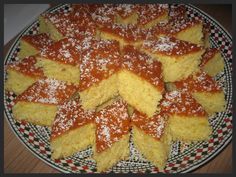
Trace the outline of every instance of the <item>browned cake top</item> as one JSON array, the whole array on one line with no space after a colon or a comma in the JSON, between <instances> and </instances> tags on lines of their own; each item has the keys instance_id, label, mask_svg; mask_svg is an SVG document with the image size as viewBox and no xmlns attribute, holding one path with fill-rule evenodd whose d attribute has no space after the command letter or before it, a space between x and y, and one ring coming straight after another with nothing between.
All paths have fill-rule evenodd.
<instances>
[{"instance_id":1,"label":"browned cake top","mask_svg":"<svg viewBox=\"0 0 236 177\"><path fill-rule=\"evenodd\" d=\"M73 11L68 13L58 12L48 13L43 15L44 18L52 23L59 32L64 36L69 37L73 37L79 34L90 33L90 35L94 35L95 33L95 26L91 19L90 15L87 13L83 11L77 12Z\"/></svg>"},{"instance_id":2,"label":"browned cake top","mask_svg":"<svg viewBox=\"0 0 236 177\"><path fill-rule=\"evenodd\" d=\"M219 49L215 48L207 48L204 54L203 54L200 66L203 66L211 59L218 53L220 53Z\"/></svg>"},{"instance_id":3,"label":"browned cake top","mask_svg":"<svg viewBox=\"0 0 236 177\"><path fill-rule=\"evenodd\" d=\"M68 99L77 91L77 87L71 84L66 84L66 82L60 81L53 79L48 78L44 78L39 80L32 85L25 91L17 97L17 101L22 101L39 103L48 104L59 105L61 104Z\"/></svg>"},{"instance_id":4,"label":"browned cake top","mask_svg":"<svg viewBox=\"0 0 236 177\"><path fill-rule=\"evenodd\" d=\"M139 13L138 24L140 25L144 25L148 23L153 20L157 19L158 18L166 13L168 13L168 8L169 10L168 4L140 4L138 7L138 15Z\"/></svg>"},{"instance_id":5,"label":"browned cake top","mask_svg":"<svg viewBox=\"0 0 236 177\"><path fill-rule=\"evenodd\" d=\"M96 11L97 8L102 7L103 4L72 4L72 7L73 11L84 11L88 13L92 13Z\"/></svg>"},{"instance_id":6,"label":"browned cake top","mask_svg":"<svg viewBox=\"0 0 236 177\"><path fill-rule=\"evenodd\" d=\"M167 37L167 36L165 37L159 37L158 40L145 40L142 46L145 50L147 50L152 53L155 54L155 53L160 54L172 56L182 56L183 55L192 53L197 52L203 49L201 46L177 39L172 37ZM180 58L182 57L178 57Z\"/></svg>"},{"instance_id":7,"label":"browned cake top","mask_svg":"<svg viewBox=\"0 0 236 177\"><path fill-rule=\"evenodd\" d=\"M135 73L137 75L143 78L149 82L161 91L165 90L164 89L164 83L162 79L162 67L161 63L156 60L151 59L148 55L145 54L140 52L132 46L126 46L123 50L124 55L123 57L122 68L123 68Z\"/></svg>"},{"instance_id":8,"label":"browned cake top","mask_svg":"<svg viewBox=\"0 0 236 177\"><path fill-rule=\"evenodd\" d=\"M215 93L213 92L218 92L222 91L222 90L219 85L215 82L213 78L204 72L202 71L200 72L199 72L194 75L189 76L187 79L180 81L175 82L175 85L177 89L180 89L184 91L193 92L210 92Z\"/></svg>"},{"instance_id":9,"label":"browned cake top","mask_svg":"<svg viewBox=\"0 0 236 177\"><path fill-rule=\"evenodd\" d=\"M149 118L144 114L136 110L135 110L131 118L131 120L132 124L133 124L142 130L147 134L158 140L161 138L164 132L167 121L167 115L163 113L157 114L156 113L153 117Z\"/></svg>"},{"instance_id":10,"label":"browned cake top","mask_svg":"<svg viewBox=\"0 0 236 177\"><path fill-rule=\"evenodd\" d=\"M80 84L79 88L81 92L82 91L99 82L107 78L119 70L121 65L121 59L119 51L119 44L117 41L107 40L90 40L86 46L90 49L85 52L84 51L82 58L82 63L80 66Z\"/></svg>"},{"instance_id":11,"label":"browned cake top","mask_svg":"<svg viewBox=\"0 0 236 177\"><path fill-rule=\"evenodd\" d=\"M64 102L59 108L57 112L56 117L53 123L52 127L51 136L51 140L56 138L61 135L70 130L81 127L81 126L85 125L94 121L94 111L87 111L82 108L78 98L74 100L71 100L67 102Z\"/></svg>"},{"instance_id":12,"label":"browned cake top","mask_svg":"<svg viewBox=\"0 0 236 177\"><path fill-rule=\"evenodd\" d=\"M118 4L117 6L116 4L115 10L119 16L123 18L124 19L129 17L135 13L137 9L137 6L133 4Z\"/></svg>"},{"instance_id":13,"label":"browned cake top","mask_svg":"<svg viewBox=\"0 0 236 177\"><path fill-rule=\"evenodd\" d=\"M164 34L170 36L171 36L175 35L181 31L183 31L193 26L201 23L201 21L192 19L188 19L184 18L186 19L172 19L170 20L166 23L160 23L154 27L153 26L154 34L159 35Z\"/></svg>"},{"instance_id":14,"label":"browned cake top","mask_svg":"<svg viewBox=\"0 0 236 177\"><path fill-rule=\"evenodd\" d=\"M104 26L113 24L115 20L115 16L114 5L112 4L103 4L103 6L97 8L95 12L91 15L94 21L98 24Z\"/></svg>"},{"instance_id":15,"label":"browned cake top","mask_svg":"<svg viewBox=\"0 0 236 177\"><path fill-rule=\"evenodd\" d=\"M165 112L171 115L179 115L189 117L187 116L206 117L207 115L207 114L203 108L189 93L185 92L176 91L172 91L165 94L163 100L161 101L160 106L163 112Z\"/></svg>"},{"instance_id":16,"label":"browned cake top","mask_svg":"<svg viewBox=\"0 0 236 177\"><path fill-rule=\"evenodd\" d=\"M35 66L35 65L37 61L35 57L34 56L30 56L28 57L27 57L23 59L13 63L11 63L8 65L8 69L11 69L22 73L28 75L32 77L37 77L35 78L42 77L44 76L43 71L41 68Z\"/></svg>"},{"instance_id":17,"label":"browned cake top","mask_svg":"<svg viewBox=\"0 0 236 177\"><path fill-rule=\"evenodd\" d=\"M71 38L65 38L61 40L54 43L41 51L40 56L48 59L64 63L65 64L76 65L80 64L81 60L79 51L76 49L77 39Z\"/></svg>"},{"instance_id":18,"label":"browned cake top","mask_svg":"<svg viewBox=\"0 0 236 177\"><path fill-rule=\"evenodd\" d=\"M46 33L41 33L43 34L27 35L22 36L22 38L20 38L33 46L33 47L39 50L40 50L46 46L48 46L52 44L53 42Z\"/></svg>"},{"instance_id":19,"label":"browned cake top","mask_svg":"<svg viewBox=\"0 0 236 177\"><path fill-rule=\"evenodd\" d=\"M130 119L127 111L127 105L124 101L120 99L120 100L114 102L98 112L96 114L95 120L97 128L96 129L96 150L97 152L101 152L112 146L113 144L121 139L123 135L128 134L130 129Z\"/></svg>"},{"instance_id":20,"label":"browned cake top","mask_svg":"<svg viewBox=\"0 0 236 177\"><path fill-rule=\"evenodd\" d=\"M187 17L187 10L185 6L186 5L179 5L177 6L171 6L169 14L169 17L172 19L176 19L174 20L179 19L183 19Z\"/></svg>"},{"instance_id":21,"label":"browned cake top","mask_svg":"<svg viewBox=\"0 0 236 177\"><path fill-rule=\"evenodd\" d=\"M117 36L123 39L127 42L133 42L138 41L144 39L145 39L146 35L146 30L143 30L139 28L135 25L130 24L126 25L116 24L112 24L114 25L103 26L100 30L103 32L109 33L113 35Z\"/></svg>"}]
</instances>

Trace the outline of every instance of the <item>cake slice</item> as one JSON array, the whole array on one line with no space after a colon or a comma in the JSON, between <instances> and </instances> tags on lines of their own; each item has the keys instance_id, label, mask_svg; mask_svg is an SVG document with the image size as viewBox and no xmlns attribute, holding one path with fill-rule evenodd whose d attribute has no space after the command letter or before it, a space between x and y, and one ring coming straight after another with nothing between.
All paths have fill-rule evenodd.
<instances>
[{"instance_id":1,"label":"cake slice","mask_svg":"<svg viewBox=\"0 0 236 177\"><path fill-rule=\"evenodd\" d=\"M169 131L168 122L168 116L162 112L158 114L156 114L151 118L147 118L146 115L141 113L136 110L135 110L131 118L133 137L133 139L134 145L141 154L155 166L158 167L159 170L163 170L166 164L170 151L171 136Z\"/></svg>"},{"instance_id":2,"label":"cake slice","mask_svg":"<svg viewBox=\"0 0 236 177\"><path fill-rule=\"evenodd\" d=\"M145 40L141 48L142 50L153 58L161 62L163 67L163 73L164 81L167 82L172 82L184 79L186 78L193 73L198 70L198 67L201 61L201 56L204 52L204 50L201 46L184 41L176 39L172 37L161 37L157 40Z\"/></svg>"},{"instance_id":3,"label":"cake slice","mask_svg":"<svg viewBox=\"0 0 236 177\"><path fill-rule=\"evenodd\" d=\"M133 45L137 47L140 45L141 45L142 41L145 39L147 31L139 28L135 25L131 24L126 25L118 24L112 24L114 25L104 26L99 29L100 33L100 37L103 39L114 40L119 41L121 49L126 45Z\"/></svg>"},{"instance_id":4,"label":"cake slice","mask_svg":"<svg viewBox=\"0 0 236 177\"><path fill-rule=\"evenodd\" d=\"M43 34L29 35L24 35L20 40L20 51L18 55L19 58L22 59L26 57L38 54L40 51L41 50L47 46L51 45L53 42L46 33L41 33Z\"/></svg>"},{"instance_id":5,"label":"cake slice","mask_svg":"<svg viewBox=\"0 0 236 177\"><path fill-rule=\"evenodd\" d=\"M119 43L115 41L107 40L90 40L86 45L88 49L83 53L82 58L82 63L80 67L81 74L80 77L81 82L79 88L82 107L85 109L95 109L99 105L112 98L118 95L117 83L118 79L118 71L120 70L121 60L119 49Z\"/></svg>"},{"instance_id":6,"label":"cake slice","mask_svg":"<svg viewBox=\"0 0 236 177\"><path fill-rule=\"evenodd\" d=\"M180 40L184 40L185 41L196 44L203 45L203 23L199 20L190 19L184 18L186 19L171 19L166 23L162 23L157 25L152 29L157 37L164 36L169 36L174 37Z\"/></svg>"},{"instance_id":7,"label":"cake slice","mask_svg":"<svg viewBox=\"0 0 236 177\"><path fill-rule=\"evenodd\" d=\"M209 75L212 77L216 76L218 73L223 71L224 69L224 61L222 57L219 49L215 48L207 48L205 52L202 57L202 60L200 66L202 69L204 71Z\"/></svg>"},{"instance_id":8,"label":"cake slice","mask_svg":"<svg viewBox=\"0 0 236 177\"><path fill-rule=\"evenodd\" d=\"M74 154L75 153L82 150L95 145L95 132L94 115L94 111L85 111L81 106L79 99L76 98L64 103L59 107L54 121L52 127L51 135L50 139L50 143L52 151L52 159L64 158Z\"/></svg>"},{"instance_id":9,"label":"cake slice","mask_svg":"<svg viewBox=\"0 0 236 177\"><path fill-rule=\"evenodd\" d=\"M196 99L197 102L201 104L208 114L209 115L211 115L217 112L220 112L225 110L225 106L226 104L225 99L224 92L220 87L214 80L213 78L212 78L204 72L200 71L195 74L190 76L184 80L173 83L176 88L176 89L186 91L192 94L193 98Z\"/></svg>"},{"instance_id":10,"label":"cake slice","mask_svg":"<svg viewBox=\"0 0 236 177\"><path fill-rule=\"evenodd\" d=\"M137 9L137 5L133 4L119 4L115 6L116 15L115 22L121 24L125 25L130 24L136 24L139 16L138 15Z\"/></svg>"},{"instance_id":11,"label":"cake slice","mask_svg":"<svg viewBox=\"0 0 236 177\"><path fill-rule=\"evenodd\" d=\"M29 56L31 57L27 57L19 61L12 63L10 63L7 67L7 79L5 83L5 88L6 90L14 92L17 95L21 94L23 92L31 85L44 76L43 73L42 69L35 66L36 62L36 58L33 56Z\"/></svg>"},{"instance_id":12,"label":"cake slice","mask_svg":"<svg viewBox=\"0 0 236 177\"><path fill-rule=\"evenodd\" d=\"M150 28L158 24L158 23L168 21L168 15L169 9L168 4L139 4L137 8L138 14L139 16L137 24L139 27L147 29L148 28Z\"/></svg>"},{"instance_id":13,"label":"cake slice","mask_svg":"<svg viewBox=\"0 0 236 177\"><path fill-rule=\"evenodd\" d=\"M91 16L93 20L97 25L99 27L101 27L111 25L115 22L116 15L115 10L115 5L113 4L103 4L102 6L97 8L94 13L91 13Z\"/></svg>"},{"instance_id":14,"label":"cake slice","mask_svg":"<svg viewBox=\"0 0 236 177\"><path fill-rule=\"evenodd\" d=\"M158 105L164 91L164 84L162 80L162 66L160 62L153 60L147 55L138 51L131 46L126 46L123 51L123 55L122 68L118 75L119 79L118 89L121 96L125 101L136 109L145 114L149 117L153 116L158 109Z\"/></svg>"},{"instance_id":15,"label":"cake slice","mask_svg":"<svg viewBox=\"0 0 236 177\"><path fill-rule=\"evenodd\" d=\"M206 140L208 139L212 131L210 125L208 121L207 114L206 112L201 105L197 103L197 102L190 94L186 92L176 91L170 91L172 92L167 92L164 96L164 98L161 103L161 107L162 111L168 114L169 114L169 126L173 140L178 140L186 142L192 142Z\"/></svg>"},{"instance_id":16,"label":"cake slice","mask_svg":"<svg viewBox=\"0 0 236 177\"><path fill-rule=\"evenodd\" d=\"M96 27L91 18L90 14L84 11L72 11L67 13L59 12L54 12L42 14L39 18L40 27L39 30L40 33L48 33L51 38L55 41L58 41L66 37L76 37L77 35L84 34L95 35L96 33Z\"/></svg>"},{"instance_id":17,"label":"cake slice","mask_svg":"<svg viewBox=\"0 0 236 177\"><path fill-rule=\"evenodd\" d=\"M59 105L70 98L77 90L77 87L71 84L69 85L62 81L55 80L55 79L44 78L37 81L21 94L17 98L12 110L13 112L13 117L17 120L24 120L36 124L40 125L51 126L56 115L57 105Z\"/></svg>"},{"instance_id":18,"label":"cake slice","mask_svg":"<svg viewBox=\"0 0 236 177\"><path fill-rule=\"evenodd\" d=\"M37 62L37 66L41 67L44 73L44 75L50 78L54 78L60 80L65 81L69 83L73 83L78 85L80 80L80 69L81 57L80 53L81 52L76 49L76 44L78 40L74 38L65 38L61 40L54 43L53 45L49 46L43 50L36 56Z\"/></svg>"},{"instance_id":19,"label":"cake slice","mask_svg":"<svg viewBox=\"0 0 236 177\"><path fill-rule=\"evenodd\" d=\"M107 170L116 164L120 161L125 159L129 157L129 144L130 132L129 134L130 128L130 120L129 116L127 112L127 104L120 99L115 101L111 104L102 109L96 113L95 121L96 125L96 144L94 153L93 157L96 161L97 165L97 172L103 172Z\"/></svg>"}]
</instances>

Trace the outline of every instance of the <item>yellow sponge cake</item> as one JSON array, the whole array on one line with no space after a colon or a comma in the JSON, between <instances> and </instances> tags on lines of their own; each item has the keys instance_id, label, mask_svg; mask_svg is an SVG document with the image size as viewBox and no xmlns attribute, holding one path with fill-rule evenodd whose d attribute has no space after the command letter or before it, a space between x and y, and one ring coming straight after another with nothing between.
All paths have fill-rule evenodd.
<instances>
[{"instance_id":1,"label":"yellow sponge cake","mask_svg":"<svg viewBox=\"0 0 236 177\"><path fill-rule=\"evenodd\" d=\"M147 31L143 30L139 28L135 25L131 24L126 25L118 24L112 24L114 25L104 26L99 29L100 33L100 37L103 39L114 40L119 41L121 49L126 45L133 45L137 47L140 45L141 45L142 41L145 39Z\"/></svg>"},{"instance_id":2,"label":"yellow sponge cake","mask_svg":"<svg viewBox=\"0 0 236 177\"><path fill-rule=\"evenodd\" d=\"M22 59L29 56L37 54L44 48L52 44L53 42L46 33L41 33L43 34L28 35L24 35L20 40L20 51L18 55L19 58Z\"/></svg>"},{"instance_id":3,"label":"yellow sponge cake","mask_svg":"<svg viewBox=\"0 0 236 177\"><path fill-rule=\"evenodd\" d=\"M164 84L162 80L162 66L160 62L152 60L148 55L142 53L135 49L131 46L126 46L123 51L123 55L122 68L118 75L119 79L118 89L121 96L125 101L136 109L150 117L157 111L159 102L161 100L164 89Z\"/></svg>"},{"instance_id":4,"label":"yellow sponge cake","mask_svg":"<svg viewBox=\"0 0 236 177\"><path fill-rule=\"evenodd\" d=\"M77 152L85 149L90 145L94 146L95 142L95 132L94 115L94 111L86 111L82 109L80 102L78 98L77 98L64 103L59 107L54 121L52 127L50 142L52 151L52 158L56 159L59 158L64 158L68 156L72 155Z\"/></svg>"},{"instance_id":5,"label":"yellow sponge cake","mask_svg":"<svg viewBox=\"0 0 236 177\"><path fill-rule=\"evenodd\" d=\"M176 39L172 37L161 37L157 39L159 40L145 40L141 48L142 50L153 58L161 62L163 67L163 73L164 81L167 82L172 82L180 80L186 78L194 72L198 70L198 67L201 61L201 56L204 52L204 50L201 46L184 41Z\"/></svg>"},{"instance_id":6,"label":"yellow sponge cake","mask_svg":"<svg viewBox=\"0 0 236 177\"><path fill-rule=\"evenodd\" d=\"M168 4L138 4L137 7L138 14L139 16L137 25L140 27L145 29L150 28L156 25L161 22L165 22L168 21L168 17L169 9Z\"/></svg>"},{"instance_id":7,"label":"yellow sponge cake","mask_svg":"<svg viewBox=\"0 0 236 177\"><path fill-rule=\"evenodd\" d=\"M39 79L43 77L44 76L43 73L42 69L35 66L36 62L36 58L34 56L30 56L23 59L14 63L10 63L7 67L7 79L5 83L5 88L6 90L14 92L17 96L18 95L25 91L25 90Z\"/></svg>"},{"instance_id":8,"label":"yellow sponge cake","mask_svg":"<svg viewBox=\"0 0 236 177\"><path fill-rule=\"evenodd\" d=\"M130 24L136 24L139 16L138 15L137 9L137 5L133 4L117 4L114 8L115 12L116 10L116 15L115 22L121 24L125 25Z\"/></svg>"},{"instance_id":9,"label":"yellow sponge cake","mask_svg":"<svg viewBox=\"0 0 236 177\"><path fill-rule=\"evenodd\" d=\"M55 80L55 79L44 78L37 81L21 94L16 98L16 103L13 107L13 114L15 119L20 120L25 120L34 124L42 125L51 126L56 115L57 105L59 105L70 98L78 89L73 85L69 85L62 81Z\"/></svg>"},{"instance_id":10,"label":"yellow sponge cake","mask_svg":"<svg viewBox=\"0 0 236 177\"><path fill-rule=\"evenodd\" d=\"M127 104L120 99L115 101L111 104L96 113L95 121L96 125L96 145L93 157L96 161L97 165L97 171L100 172L104 171L110 168L121 160L126 160L129 156L129 150L130 128L130 119L127 110Z\"/></svg>"},{"instance_id":11,"label":"yellow sponge cake","mask_svg":"<svg viewBox=\"0 0 236 177\"><path fill-rule=\"evenodd\" d=\"M57 12L42 14L39 18L40 27L39 30L40 33L48 33L51 38L55 41L61 40L62 39L66 37L74 37L79 34L94 35L96 34L96 27L91 18L90 14L84 11L73 11L67 13Z\"/></svg>"},{"instance_id":12,"label":"yellow sponge cake","mask_svg":"<svg viewBox=\"0 0 236 177\"><path fill-rule=\"evenodd\" d=\"M96 8L95 12L91 13L91 16L93 20L97 25L99 27L101 27L111 25L115 22L116 14L114 9L115 5L113 4L103 4L103 5L97 8Z\"/></svg>"},{"instance_id":13,"label":"yellow sponge cake","mask_svg":"<svg viewBox=\"0 0 236 177\"><path fill-rule=\"evenodd\" d=\"M219 86L214 80L213 78L212 78L204 72L200 71L190 76L184 80L173 83L178 90L183 90L188 92L191 93L198 103L200 103L209 115L211 115L217 112L220 112L225 110L225 105L226 105L224 93L222 89Z\"/></svg>"},{"instance_id":14,"label":"yellow sponge cake","mask_svg":"<svg viewBox=\"0 0 236 177\"><path fill-rule=\"evenodd\" d=\"M80 69L79 67L81 62L80 53L76 48L75 46L77 41L77 39L73 38L65 38L61 40L54 43L43 50L36 56L37 62L37 66L41 67L44 73L44 75L50 78L54 78L60 80L65 81L69 83L73 83L78 85L80 80Z\"/></svg>"},{"instance_id":15,"label":"yellow sponge cake","mask_svg":"<svg viewBox=\"0 0 236 177\"><path fill-rule=\"evenodd\" d=\"M171 138L168 126L168 117L165 113L155 114L152 118L148 118L143 114L135 110L131 118L133 137L134 146L137 148L140 153L144 155L144 157L148 160L160 170L163 170L165 166L170 152L170 148Z\"/></svg>"},{"instance_id":16,"label":"yellow sponge cake","mask_svg":"<svg viewBox=\"0 0 236 177\"><path fill-rule=\"evenodd\" d=\"M179 140L188 142L206 140L208 139L211 133L211 129L210 125L208 121L207 114L201 105L197 103L197 102L189 93L177 91L172 91L166 93L161 103L161 107L162 111L167 113L168 115L169 113L169 126L173 140Z\"/></svg>"},{"instance_id":17,"label":"yellow sponge cake","mask_svg":"<svg viewBox=\"0 0 236 177\"><path fill-rule=\"evenodd\" d=\"M82 63L80 67L81 74L80 77L81 82L79 88L80 93L81 103L84 109L95 109L97 106L114 97L118 94L117 84L118 78L117 74L120 69L121 59L119 49L119 43L115 41L107 40L91 40L85 44L88 49L83 53L82 58Z\"/></svg>"},{"instance_id":18,"label":"yellow sponge cake","mask_svg":"<svg viewBox=\"0 0 236 177\"><path fill-rule=\"evenodd\" d=\"M189 19L185 18L187 19L171 19L166 23L162 23L155 26L152 30L153 30L155 35L159 37L160 36L171 36L177 38L177 39L186 41L192 43L196 44L203 45L203 34L202 29L203 31L203 26L202 22L198 20Z\"/></svg>"},{"instance_id":19,"label":"yellow sponge cake","mask_svg":"<svg viewBox=\"0 0 236 177\"><path fill-rule=\"evenodd\" d=\"M202 57L202 60L200 66L202 69L204 71L209 75L212 77L216 76L218 73L223 71L224 69L224 61L222 57L219 49L213 48L207 48L205 52Z\"/></svg>"}]
</instances>

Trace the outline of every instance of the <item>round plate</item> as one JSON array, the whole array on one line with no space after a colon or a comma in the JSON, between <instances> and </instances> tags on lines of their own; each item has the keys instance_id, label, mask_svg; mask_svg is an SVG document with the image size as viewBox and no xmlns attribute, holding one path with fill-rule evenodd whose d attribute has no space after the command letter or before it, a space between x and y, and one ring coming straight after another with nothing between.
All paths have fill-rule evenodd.
<instances>
[{"instance_id":1,"label":"round plate","mask_svg":"<svg viewBox=\"0 0 236 177\"><path fill-rule=\"evenodd\" d=\"M189 144L178 142L172 144L171 152L167 163L163 173L185 173L193 170L206 163L220 152L232 140L232 38L229 34L218 22L202 11L191 5L186 5L189 18L196 18L201 19L210 24L211 28L210 39L212 46L219 48L224 59L226 69L215 77L216 81L223 87L227 104L225 112L218 113L214 116L210 117L209 121L213 128L213 132L209 140ZM91 147L85 150L77 153L67 158L55 160L51 160L51 153L49 141L50 133L50 129L46 127L34 125L30 123L16 121L13 117L12 112L12 108L16 95L11 92L5 92L4 95L5 115L11 128L23 144L36 156L51 166L65 173L96 173L96 163L91 157L92 152ZM160 171L143 157L139 153L134 147L131 138L130 145L130 150L131 154L129 160L122 161L106 172L117 173L126 173L130 172L135 173L156 173ZM25 28L15 41L5 59L5 65L18 60L17 55L20 49L19 46L19 40L23 34L38 34L39 22L35 20L32 24ZM60 5L50 9L46 12L52 12L57 11L66 12L70 10L70 5ZM6 69L4 75L6 80Z\"/></svg>"}]
</instances>

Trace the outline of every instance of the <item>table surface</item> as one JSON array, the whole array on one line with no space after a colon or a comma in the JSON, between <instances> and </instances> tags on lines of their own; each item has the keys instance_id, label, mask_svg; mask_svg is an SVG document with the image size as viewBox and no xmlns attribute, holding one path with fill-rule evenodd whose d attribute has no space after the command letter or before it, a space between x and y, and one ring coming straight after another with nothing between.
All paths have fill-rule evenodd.
<instances>
[{"instance_id":1,"label":"table surface","mask_svg":"<svg viewBox=\"0 0 236 177\"><path fill-rule=\"evenodd\" d=\"M10 128L5 118L4 120L4 173L60 173L59 171L51 167L39 159L30 152L19 140ZM224 150L213 159L211 161L192 172L193 173L232 173L232 141ZM231 6L227 5L195 5L199 8L206 12L218 21L219 21L222 26L232 35L232 11ZM4 56L5 56L11 45L14 42L15 38L14 38L4 46Z\"/></svg>"}]
</instances>

